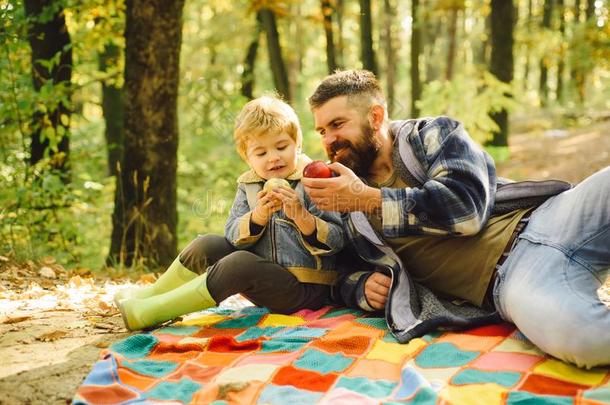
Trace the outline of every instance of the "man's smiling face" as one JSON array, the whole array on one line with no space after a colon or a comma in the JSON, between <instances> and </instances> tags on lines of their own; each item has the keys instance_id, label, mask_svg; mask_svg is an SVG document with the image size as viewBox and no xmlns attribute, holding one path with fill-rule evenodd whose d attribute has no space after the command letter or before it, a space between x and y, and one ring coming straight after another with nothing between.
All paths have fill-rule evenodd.
<instances>
[{"instance_id":1,"label":"man's smiling face","mask_svg":"<svg viewBox=\"0 0 610 405\"><path fill-rule=\"evenodd\" d=\"M370 167L377 156L380 146L379 140L375 137L375 133L368 120L367 113L356 107L351 105L347 96L339 96L331 99L313 110L314 119L316 131L320 134L324 147L329 158L333 162L339 162L353 170L358 176L367 176Z\"/></svg>"}]
</instances>

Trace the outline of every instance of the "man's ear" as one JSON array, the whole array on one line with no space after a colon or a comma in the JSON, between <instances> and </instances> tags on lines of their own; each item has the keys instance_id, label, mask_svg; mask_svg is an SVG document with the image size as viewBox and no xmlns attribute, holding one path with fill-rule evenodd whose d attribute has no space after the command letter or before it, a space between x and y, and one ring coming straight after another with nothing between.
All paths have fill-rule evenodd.
<instances>
[{"instance_id":1,"label":"man's ear","mask_svg":"<svg viewBox=\"0 0 610 405\"><path fill-rule=\"evenodd\" d=\"M378 130L382 125L384 121L385 115L385 108L380 104L373 104L370 109L368 119L369 117L369 122L371 126L374 130Z\"/></svg>"}]
</instances>

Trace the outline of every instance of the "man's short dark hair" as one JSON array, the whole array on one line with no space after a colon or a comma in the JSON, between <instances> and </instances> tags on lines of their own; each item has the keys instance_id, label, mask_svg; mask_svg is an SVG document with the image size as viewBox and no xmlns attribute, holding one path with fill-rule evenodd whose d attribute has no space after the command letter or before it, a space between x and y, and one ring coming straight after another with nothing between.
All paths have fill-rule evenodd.
<instances>
[{"instance_id":1,"label":"man's short dark hair","mask_svg":"<svg viewBox=\"0 0 610 405\"><path fill-rule=\"evenodd\" d=\"M385 101L381 87L375 76L372 72L365 70L347 70L343 71L337 71L331 75L327 76L318 86L312 95L308 100L312 110L321 106L331 99L341 96L347 96L350 100L360 104L361 100L356 101L355 98L361 98L361 96L369 96L371 101L375 101L385 104Z\"/></svg>"}]
</instances>

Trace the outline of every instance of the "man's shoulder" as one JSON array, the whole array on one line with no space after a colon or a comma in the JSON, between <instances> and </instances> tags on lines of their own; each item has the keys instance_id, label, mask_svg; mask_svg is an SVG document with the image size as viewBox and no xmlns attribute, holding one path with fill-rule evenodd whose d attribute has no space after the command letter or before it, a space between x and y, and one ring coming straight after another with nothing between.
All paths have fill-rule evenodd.
<instances>
[{"instance_id":1,"label":"man's shoulder","mask_svg":"<svg viewBox=\"0 0 610 405\"><path fill-rule=\"evenodd\" d=\"M435 117L425 117L403 120L395 120L390 122L390 127L391 131L394 136L406 136L418 134L421 139L428 134L437 132L441 135L447 135L452 133L458 128L462 126L461 122L450 117L444 116L439 116Z\"/></svg>"},{"instance_id":2,"label":"man's shoulder","mask_svg":"<svg viewBox=\"0 0 610 405\"><path fill-rule=\"evenodd\" d=\"M416 156L424 160L441 149L441 145L445 145L447 139L456 134L461 138L465 132L461 123L453 118L442 116L436 117L425 117L421 118L390 122L390 128L396 149L400 148L400 144L410 145Z\"/></svg>"},{"instance_id":3,"label":"man's shoulder","mask_svg":"<svg viewBox=\"0 0 610 405\"><path fill-rule=\"evenodd\" d=\"M439 158L446 159L462 159L463 148L461 147L468 136L461 123L455 119L445 116L429 117L390 122L390 127L394 143L394 156L395 166L400 164L399 160L403 162L409 172L413 174L420 183L424 182L427 177L425 173L431 163ZM415 162L419 162L418 166Z\"/></svg>"}]
</instances>

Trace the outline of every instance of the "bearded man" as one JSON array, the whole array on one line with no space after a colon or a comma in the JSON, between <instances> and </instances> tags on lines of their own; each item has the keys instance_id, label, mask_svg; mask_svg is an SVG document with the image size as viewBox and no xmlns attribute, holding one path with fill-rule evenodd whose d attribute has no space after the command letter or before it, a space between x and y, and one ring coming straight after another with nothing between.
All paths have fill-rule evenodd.
<instances>
[{"instance_id":1,"label":"bearded man","mask_svg":"<svg viewBox=\"0 0 610 405\"><path fill-rule=\"evenodd\" d=\"M353 255L368 265L367 270L348 273L335 288L344 304L370 311L384 309L389 328L400 342L404 342L438 328L463 329L503 320L514 323L525 336L544 351L561 359L586 368L610 364L610 311L595 293L610 270L610 167L601 170L574 187L560 181L511 183L497 177L493 159L471 139L460 122L447 117L389 121L383 92L373 74L365 70L339 71L323 79L309 100L317 131L332 163L330 167L338 176L327 179L302 179L306 192L321 209L347 213L345 226L352 243Z\"/></svg>"}]
</instances>

